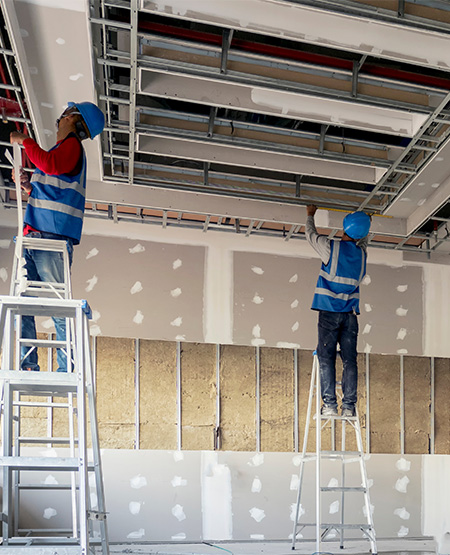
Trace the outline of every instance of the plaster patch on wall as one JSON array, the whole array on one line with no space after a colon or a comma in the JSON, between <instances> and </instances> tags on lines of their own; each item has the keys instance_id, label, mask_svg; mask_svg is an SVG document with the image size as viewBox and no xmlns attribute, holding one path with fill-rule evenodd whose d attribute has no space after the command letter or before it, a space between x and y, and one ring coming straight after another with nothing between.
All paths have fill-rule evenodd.
<instances>
[{"instance_id":1,"label":"plaster patch on wall","mask_svg":"<svg viewBox=\"0 0 450 555\"><path fill-rule=\"evenodd\" d=\"M57 511L53 508L49 507L45 509L43 514L43 518L47 519L51 519L53 517L57 515Z\"/></svg>"},{"instance_id":2,"label":"plaster patch on wall","mask_svg":"<svg viewBox=\"0 0 450 555\"><path fill-rule=\"evenodd\" d=\"M52 103L42 102L41 101L40 105L45 108L53 109L54 107L54 105Z\"/></svg>"},{"instance_id":3,"label":"plaster patch on wall","mask_svg":"<svg viewBox=\"0 0 450 555\"><path fill-rule=\"evenodd\" d=\"M296 474L292 474L291 477L290 486L290 490L293 491L297 491L299 486L299 476Z\"/></svg>"},{"instance_id":4,"label":"plaster patch on wall","mask_svg":"<svg viewBox=\"0 0 450 555\"><path fill-rule=\"evenodd\" d=\"M0 248L4 249L8 249L10 247L11 241L12 240L6 239L1 239L0 242Z\"/></svg>"},{"instance_id":5,"label":"plaster patch on wall","mask_svg":"<svg viewBox=\"0 0 450 555\"><path fill-rule=\"evenodd\" d=\"M440 185L440 183L432 183L431 186L433 188L438 188Z\"/></svg>"},{"instance_id":6,"label":"plaster patch on wall","mask_svg":"<svg viewBox=\"0 0 450 555\"><path fill-rule=\"evenodd\" d=\"M134 285L131 287L130 292L132 295L141 292L143 289L142 284L140 281L136 281Z\"/></svg>"},{"instance_id":7,"label":"plaster patch on wall","mask_svg":"<svg viewBox=\"0 0 450 555\"><path fill-rule=\"evenodd\" d=\"M183 508L180 504L176 504L172 509L172 511L171 511L174 517L178 519L178 521L182 521L186 519L186 516L184 512Z\"/></svg>"},{"instance_id":8,"label":"plaster patch on wall","mask_svg":"<svg viewBox=\"0 0 450 555\"><path fill-rule=\"evenodd\" d=\"M172 480L171 481L172 486L175 487L186 486L187 484L187 480L182 478L181 476L174 476Z\"/></svg>"},{"instance_id":9,"label":"plaster patch on wall","mask_svg":"<svg viewBox=\"0 0 450 555\"><path fill-rule=\"evenodd\" d=\"M251 492L254 493L260 493L262 489L262 483L260 479L256 476L253 480L251 488Z\"/></svg>"},{"instance_id":10,"label":"plaster patch on wall","mask_svg":"<svg viewBox=\"0 0 450 555\"><path fill-rule=\"evenodd\" d=\"M372 345L371 345L367 343L366 342L364 349L364 353L371 353L372 349Z\"/></svg>"},{"instance_id":11,"label":"plaster patch on wall","mask_svg":"<svg viewBox=\"0 0 450 555\"><path fill-rule=\"evenodd\" d=\"M20 34L22 38L26 38L29 37L29 34L27 30L22 28L20 28Z\"/></svg>"},{"instance_id":12,"label":"plaster patch on wall","mask_svg":"<svg viewBox=\"0 0 450 555\"><path fill-rule=\"evenodd\" d=\"M395 465L398 470L404 472L408 472L411 468L411 462L402 457L396 463L396 465Z\"/></svg>"},{"instance_id":13,"label":"plaster patch on wall","mask_svg":"<svg viewBox=\"0 0 450 555\"><path fill-rule=\"evenodd\" d=\"M182 317L180 316L174 319L174 320L170 322L171 326L178 327L180 327L182 324Z\"/></svg>"},{"instance_id":14,"label":"plaster patch on wall","mask_svg":"<svg viewBox=\"0 0 450 555\"><path fill-rule=\"evenodd\" d=\"M86 256L86 260L87 260L99 254L99 253L98 249L94 247L94 248L90 250Z\"/></svg>"},{"instance_id":15,"label":"plaster patch on wall","mask_svg":"<svg viewBox=\"0 0 450 555\"><path fill-rule=\"evenodd\" d=\"M8 278L8 273L6 268L2 267L1 269L0 267L0 280L1 278L3 282L6 282Z\"/></svg>"},{"instance_id":16,"label":"plaster patch on wall","mask_svg":"<svg viewBox=\"0 0 450 555\"><path fill-rule=\"evenodd\" d=\"M400 537L404 537L408 535L409 533L409 529L407 527L403 526L401 526L397 534L399 538Z\"/></svg>"},{"instance_id":17,"label":"plaster patch on wall","mask_svg":"<svg viewBox=\"0 0 450 555\"><path fill-rule=\"evenodd\" d=\"M256 453L247 464L250 466L256 467L260 466L264 464L264 454L262 453Z\"/></svg>"},{"instance_id":18,"label":"plaster patch on wall","mask_svg":"<svg viewBox=\"0 0 450 555\"><path fill-rule=\"evenodd\" d=\"M290 305L292 309L294 309L298 307L299 303L298 299L296 299L290 304L292 305Z\"/></svg>"},{"instance_id":19,"label":"plaster patch on wall","mask_svg":"<svg viewBox=\"0 0 450 555\"><path fill-rule=\"evenodd\" d=\"M182 265L182 260L178 258L178 259L175 260L172 265L173 269L175 270L181 267Z\"/></svg>"},{"instance_id":20,"label":"plaster patch on wall","mask_svg":"<svg viewBox=\"0 0 450 555\"><path fill-rule=\"evenodd\" d=\"M372 306L369 304L367 303L363 306L365 306L365 311L367 312L371 312L372 310Z\"/></svg>"},{"instance_id":21,"label":"plaster patch on wall","mask_svg":"<svg viewBox=\"0 0 450 555\"><path fill-rule=\"evenodd\" d=\"M93 336L98 336L102 334L100 326L99 326L96 324L90 324L89 329L90 335Z\"/></svg>"},{"instance_id":22,"label":"plaster patch on wall","mask_svg":"<svg viewBox=\"0 0 450 555\"><path fill-rule=\"evenodd\" d=\"M36 75L38 74L38 70L37 67L31 66L29 68L29 73L32 75Z\"/></svg>"},{"instance_id":23,"label":"plaster patch on wall","mask_svg":"<svg viewBox=\"0 0 450 555\"><path fill-rule=\"evenodd\" d=\"M255 540L264 540L265 538L266 537L262 534L251 534L250 537L250 539Z\"/></svg>"},{"instance_id":24,"label":"plaster patch on wall","mask_svg":"<svg viewBox=\"0 0 450 555\"><path fill-rule=\"evenodd\" d=\"M408 287L408 285L404 284L406 285L398 285L397 287L397 291L402 293L407 291Z\"/></svg>"},{"instance_id":25,"label":"plaster patch on wall","mask_svg":"<svg viewBox=\"0 0 450 555\"><path fill-rule=\"evenodd\" d=\"M295 455L292 459L292 464L293 462L294 466L299 467L301 463L302 459L302 456L300 455Z\"/></svg>"},{"instance_id":26,"label":"plaster patch on wall","mask_svg":"<svg viewBox=\"0 0 450 555\"><path fill-rule=\"evenodd\" d=\"M400 478L396 481L395 488L395 489L401 493L407 493L407 488L410 481L408 477L404 476L405 477Z\"/></svg>"},{"instance_id":27,"label":"plaster patch on wall","mask_svg":"<svg viewBox=\"0 0 450 555\"><path fill-rule=\"evenodd\" d=\"M365 518L367 518L367 510L365 504L362 508L363 513ZM370 504L370 512L372 516L375 508L373 504Z\"/></svg>"},{"instance_id":28,"label":"plaster patch on wall","mask_svg":"<svg viewBox=\"0 0 450 555\"><path fill-rule=\"evenodd\" d=\"M292 325L291 329L293 333L294 332L298 330L299 328L299 322L297 321Z\"/></svg>"},{"instance_id":29,"label":"plaster patch on wall","mask_svg":"<svg viewBox=\"0 0 450 555\"><path fill-rule=\"evenodd\" d=\"M59 483L55 477L53 475L49 474L45 479L45 480L40 483L42 483L46 485L56 485Z\"/></svg>"},{"instance_id":30,"label":"plaster patch on wall","mask_svg":"<svg viewBox=\"0 0 450 555\"><path fill-rule=\"evenodd\" d=\"M186 336L183 334L179 334L175 336L175 341L184 341L186 340Z\"/></svg>"},{"instance_id":31,"label":"plaster patch on wall","mask_svg":"<svg viewBox=\"0 0 450 555\"><path fill-rule=\"evenodd\" d=\"M396 309L396 314L401 317L406 316L408 312L408 309L403 308L403 306L401 306Z\"/></svg>"},{"instance_id":32,"label":"plaster patch on wall","mask_svg":"<svg viewBox=\"0 0 450 555\"><path fill-rule=\"evenodd\" d=\"M265 511L256 507L253 507L253 508L249 510L250 515L255 521L259 523L260 522L265 518Z\"/></svg>"},{"instance_id":33,"label":"plaster patch on wall","mask_svg":"<svg viewBox=\"0 0 450 555\"><path fill-rule=\"evenodd\" d=\"M90 495L91 508L94 509L98 508L98 498L96 493L95 492L91 492Z\"/></svg>"},{"instance_id":34,"label":"plaster patch on wall","mask_svg":"<svg viewBox=\"0 0 450 555\"><path fill-rule=\"evenodd\" d=\"M53 325L53 321L50 317L49 319L44 320L41 325L46 329L50 329Z\"/></svg>"},{"instance_id":35,"label":"plaster patch on wall","mask_svg":"<svg viewBox=\"0 0 450 555\"><path fill-rule=\"evenodd\" d=\"M408 350L403 348L399 349L397 349L397 354L401 355L405 355L408 354Z\"/></svg>"},{"instance_id":36,"label":"plaster patch on wall","mask_svg":"<svg viewBox=\"0 0 450 555\"><path fill-rule=\"evenodd\" d=\"M51 457L56 458L58 455L56 450L52 448L48 448L50 449L45 449L40 451L41 456L44 457Z\"/></svg>"},{"instance_id":37,"label":"plaster patch on wall","mask_svg":"<svg viewBox=\"0 0 450 555\"><path fill-rule=\"evenodd\" d=\"M147 482L146 478L142 476L140 474L130 479L130 486L134 489L139 489L143 487L147 486Z\"/></svg>"},{"instance_id":38,"label":"plaster patch on wall","mask_svg":"<svg viewBox=\"0 0 450 555\"><path fill-rule=\"evenodd\" d=\"M144 317L143 313L139 310L138 309L134 317L133 318L133 322L137 324L142 324Z\"/></svg>"},{"instance_id":39,"label":"plaster patch on wall","mask_svg":"<svg viewBox=\"0 0 450 555\"><path fill-rule=\"evenodd\" d=\"M173 456L175 462L179 462L183 460L184 460L184 453L181 451L174 451Z\"/></svg>"},{"instance_id":40,"label":"plaster patch on wall","mask_svg":"<svg viewBox=\"0 0 450 555\"><path fill-rule=\"evenodd\" d=\"M367 488L369 489L373 486L374 482L374 480L370 478L368 478L367 483Z\"/></svg>"},{"instance_id":41,"label":"plaster patch on wall","mask_svg":"<svg viewBox=\"0 0 450 555\"><path fill-rule=\"evenodd\" d=\"M89 292L93 290L95 286L98 282L98 278L95 274L93 277L87 280L86 280L88 285L87 286L85 289L86 292Z\"/></svg>"},{"instance_id":42,"label":"plaster patch on wall","mask_svg":"<svg viewBox=\"0 0 450 555\"><path fill-rule=\"evenodd\" d=\"M293 523L295 521L296 511L296 503L292 503L290 506L290 519ZM306 511L305 510L302 505L300 503L298 516L300 517L305 514Z\"/></svg>"},{"instance_id":43,"label":"plaster patch on wall","mask_svg":"<svg viewBox=\"0 0 450 555\"><path fill-rule=\"evenodd\" d=\"M327 488L328 487L338 487L339 485L339 483L337 479L335 478L331 478L329 481Z\"/></svg>"},{"instance_id":44,"label":"plaster patch on wall","mask_svg":"<svg viewBox=\"0 0 450 555\"><path fill-rule=\"evenodd\" d=\"M331 503L329 507L329 514L334 514L338 512L339 510L339 501L335 501Z\"/></svg>"},{"instance_id":45,"label":"plaster patch on wall","mask_svg":"<svg viewBox=\"0 0 450 555\"><path fill-rule=\"evenodd\" d=\"M417 202L417 206L422 206L424 203L425 205L426 199L424 198L422 199L421 199Z\"/></svg>"},{"instance_id":46,"label":"plaster patch on wall","mask_svg":"<svg viewBox=\"0 0 450 555\"><path fill-rule=\"evenodd\" d=\"M139 514L139 513L141 509L141 504L142 503L133 501L129 503L129 510L131 514L135 515Z\"/></svg>"},{"instance_id":47,"label":"plaster patch on wall","mask_svg":"<svg viewBox=\"0 0 450 555\"><path fill-rule=\"evenodd\" d=\"M289 283L296 283L298 280L298 274L294 274L289 280Z\"/></svg>"},{"instance_id":48,"label":"plaster patch on wall","mask_svg":"<svg viewBox=\"0 0 450 555\"><path fill-rule=\"evenodd\" d=\"M225 464L219 464L219 455L215 452L202 452L201 459L201 492L203 536L205 539L226 540L232 539L233 525L232 496L232 480L230 468Z\"/></svg>"},{"instance_id":49,"label":"plaster patch on wall","mask_svg":"<svg viewBox=\"0 0 450 555\"><path fill-rule=\"evenodd\" d=\"M182 292L181 288L177 287L179 288L172 289L170 293L172 297L177 298L175 297L179 297L182 293Z\"/></svg>"},{"instance_id":50,"label":"plaster patch on wall","mask_svg":"<svg viewBox=\"0 0 450 555\"><path fill-rule=\"evenodd\" d=\"M255 293L254 298L253 296L252 302L255 304L262 304L264 302L264 298L258 295L258 293Z\"/></svg>"},{"instance_id":51,"label":"plaster patch on wall","mask_svg":"<svg viewBox=\"0 0 450 555\"><path fill-rule=\"evenodd\" d=\"M259 338L261 333L261 329L259 325L260 324L256 324L252 329L252 333L253 337Z\"/></svg>"},{"instance_id":52,"label":"plaster patch on wall","mask_svg":"<svg viewBox=\"0 0 450 555\"><path fill-rule=\"evenodd\" d=\"M277 342L276 346L279 348L284 348L295 349L300 348L300 344L296 343L287 342L279 341L281 342Z\"/></svg>"},{"instance_id":53,"label":"plaster patch on wall","mask_svg":"<svg viewBox=\"0 0 450 555\"><path fill-rule=\"evenodd\" d=\"M440 156L436 157L433 159L438 162L444 161L444 157Z\"/></svg>"},{"instance_id":54,"label":"plaster patch on wall","mask_svg":"<svg viewBox=\"0 0 450 555\"><path fill-rule=\"evenodd\" d=\"M144 537L145 535L145 529L141 528L139 530L130 532L127 536L127 539L140 539Z\"/></svg>"},{"instance_id":55,"label":"plaster patch on wall","mask_svg":"<svg viewBox=\"0 0 450 555\"><path fill-rule=\"evenodd\" d=\"M48 129L44 129L44 133L46 136L50 136L54 135L54 134L53 130Z\"/></svg>"},{"instance_id":56,"label":"plaster patch on wall","mask_svg":"<svg viewBox=\"0 0 450 555\"><path fill-rule=\"evenodd\" d=\"M179 534L172 535L171 538L172 540L176 541L185 540L186 538L186 534L184 533L177 533Z\"/></svg>"},{"instance_id":57,"label":"plaster patch on wall","mask_svg":"<svg viewBox=\"0 0 450 555\"><path fill-rule=\"evenodd\" d=\"M397 340L402 340L406 337L407 333L407 330L404 328L400 328L397 334Z\"/></svg>"},{"instance_id":58,"label":"plaster patch on wall","mask_svg":"<svg viewBox=\"0 0 450 555\"><path fill-rule=\"evenodd\" d=\"M78 73L76 74L70 75L69 78L72 81L77 81L84 76L82 75L84 74Z\"/></svg>"},{"instance_id":59,"label":"plaster patch on wall","mask_svg":"<svg viewBox=\"0 0 450 555\"><path fill-rule=\"evenodd\" d=\"M57 38L55 42L59 45L63 45L67 42L62 38L60 37L58 38Z\"/></svg>"},{"instance_id":60,"label":"plaster patch on wall","mask_svg":"<svg viewBox=\"0 0 450 555\"><path fill-rule=\"evenodd\" d=\"M98 322L101 316L101 313L99 311L95 310L93 310L92 313L92 318L93 322Z\"/></svg>"},{"instance_id":61,"label":"plaster patch on wall","mask_svg":"<svg viewBox=\"0 0 450 555\"><path fill-rule=\"evenodd\" d=\"M145 251L145 247L139 243L137 243L134 247L130 248L129 249L130 254L134 254L143 252Z\"/></svg>"},{"instance_id":62,"label":"plaster patch on wall","mask_svg":"<svg viewBox=\"0 0 450 555\"><path fill-rule=\"evenodd\" d=\"M371 278L369 274L366 274L361 283L363 285L369 285L371 282Z\"/></svg>"},{"instance_id":63,"label":"plaster patch on wall","mask_svg":"<svg viewBox=\"0 0 450 555\"><path fill-rule=\"evenodd\" d=\"M362 333L365 334L371 333L370 332L372 327L371 324L366 324L364 328Z\"/></svg>"},{"instance_id":64,"label":"plaster patch on wall","mask_svg":"<svg viewBox=\"0 0 450 555\"><path fill-rule=\"evenodd\" d=\"M405 507L401 507L403 508L398 508L394 510L394 515L395 515L404 520L408 520L410 518L410 514L406 509Z\"/></svg>"},{"instance_id":65,"label":"plaster patch on wall","mask_svg":"<svg viewBox=\"0 0 450 555\"><path fill-rule=\"evenodd\" d=\"M262 268L255 266L254 266L251 268L254 273L258 275L262 275L264 274L264 270Z\"/></svg>"}]
</instances>

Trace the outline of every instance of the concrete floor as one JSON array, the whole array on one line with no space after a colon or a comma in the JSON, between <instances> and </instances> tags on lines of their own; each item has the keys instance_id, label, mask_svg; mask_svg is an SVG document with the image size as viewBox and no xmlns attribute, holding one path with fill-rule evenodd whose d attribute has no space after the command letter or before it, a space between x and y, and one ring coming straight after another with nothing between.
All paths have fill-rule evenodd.
<instances>
[{"instance_id":1,"label":"concrete floor","mask_svg":"<svg viewBox=\"0 0 450 555\"><path fill-rule=\"evenodd\" d=\"M130 544L110 545L110 551L112 555L124 554L149 555L276 555L312 555L317 554L314 542L301 542L297 543L295 551L291 551L291 545L286 542L225 542L227 543L201 544L153 544L149 543L143 544ZM431 540L420 540L393 539L389 540L377 540L378 553L385 555L436 555L435 541ZM367 555L370 551L370 544L366 541L347 542L344 549L339 549L339 543L322 543L320 555Z\"/></svg>"}]
</instances>

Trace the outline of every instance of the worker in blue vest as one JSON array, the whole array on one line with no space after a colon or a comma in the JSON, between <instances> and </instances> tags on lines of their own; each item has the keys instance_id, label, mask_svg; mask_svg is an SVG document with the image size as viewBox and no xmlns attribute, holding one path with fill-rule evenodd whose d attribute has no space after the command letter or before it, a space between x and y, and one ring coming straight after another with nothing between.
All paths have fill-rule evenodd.
<instances>
[{"instance_id":1,"label":"worker in blue vest","mask_svg":"<svg viewBox=\"0 0 450 555\"><path fill-rule=\"evenodd\" d=\"M48 151L41 148L34 140L20 132L11 132L10 142L22 145L29 158L36 168L30 179L22 169L19 177L21 186L29 195L24 221L24 235L46 239L56 239L66 241L71 266L74 246L80 242L85 207L86 185L86 158L82 142L86 138L92 139L104 130L105 119L103 113L96 105L90 102L69 102L68 107L56 121L57 135L56 145ZM28 280L64 283L64 267L61 253L55 252L26 249L24 254ZM38 359L36 349L30 352L28 347L22 347L22 370L39 371ZM22 316L22 338L36 339L35 318L31 316ZM57 340L65 340L65 318L54 318ZM57 355L58 371L67 371L66 355L58 348Z\"/></svg>"},{"instance_id":2,"label":"worker in blue vest","mask_svg":"<svg viewBox=\"0 0 450 555\"><path fill-rule=\"evenodd\" d=\"M317 207L310 204L307 209L306 238L320 256L322 263L311 308L318 311L318 340L317 353L319 362L321 383L321 392L323 404L321 411L323 416L337 416L336 379L336 360L338 344L343 364L342 388L343 392L341 416L354 417L357 398L357 349L359 302L359 286L366 272L368 234L371 222L370 217L361 210L347 215L343 221L344 233L342 239L330 239L326 236L318 234L314 220Z\"/></svg>"}]
</instances>

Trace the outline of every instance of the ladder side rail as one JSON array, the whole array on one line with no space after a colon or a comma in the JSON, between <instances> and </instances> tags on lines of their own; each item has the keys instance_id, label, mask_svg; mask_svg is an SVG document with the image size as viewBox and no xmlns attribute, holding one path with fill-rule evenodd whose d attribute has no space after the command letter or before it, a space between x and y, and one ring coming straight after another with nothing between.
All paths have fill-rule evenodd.
<instances>
[{"instance_id":1,"label":"ladder side rail","mask_svg":"<svg viewBox=\"0 0 450 555\"><path fill-rule=\"evenodd\" d=\"M65 299L71 299L72 297L71 274L70 271L70 264L67 243L65 243L65 247L63 251L64 269Z\"/></svg>"},{"instance_id":2,"label":"ladder side rail","mask_svg":"<svg viewBox=\"0 0 450 555\"><path fill-rule=\"evenodd\" d=\"M86 555L89 550L89 537L87 521L88 509L88 467L86 437L86 425L85 372L85 355L83 327L83 320L84 314L82 308L76 308L75 342L76 358L75 370L77 373L77 405L78 427L78 453L79 475L79 515L80 545Z\"/></svg>"},{"instance_id":3,"label":"ladder side rail","mask_svg":"<svg viewBox=\"0 0 450 555\"><path fill-rule=\"evenodd\" d=\"M16 292L16 289L18 285L18 271L20 266L19 262L22 256L22 244L16 240L15 244L13 261L13 265L11 277L10 290L10 296L15 296Z\"/></svg>"},{"instance_id":4,"label":"ladder side rail","mask_svg":"<svg viewBox=\"0 0 450 555\"><path fill-rule=\"evenodd\" d=\"M313 364L316 368L315 372L316 376L316 551L319 553L321 549L321 501L320 497L321 479L320 472L321 474L321 431L322 433L320 401L321 396L320 377L320 368L317 354L315 354Z\"/></svg>"},{"instance_id":5,"label":"ladder side rail","mask_svg":"<svg viewBox=\"0 0 450 555\"><path fill-rule=\"evenodd\" d=\"M75 413L73 403L73 393L68 392L68 405L67 409L68 415L69 441L70 457L75 457L76 455L75 451L74 424L74 419ZM71 493L72 515L72 534L74 538L78 537L78 529L77 506L77 495L76 472L72 471L70 474L71 478Z\"/></svg>"},{"instance_id":6,"label":"ladder side rail","mask_svg":"<svg viewBox=\"0 0 450 555\"><path fill-rule=\"evenodd\" d=\"M98 509L102 517L99 522L101 534L102 551L103 555L109 555L109 546L106 513L106 506L104 492L103 476L97 420L96 393L96 386L94 378L93 369L94 368L90 346L89 325L87 316L83 314L84 343L86 347L85 354L86 385L88 402L92 444L94 468L94 475L96 487L97 501Z\"/></svg>"},{"instance_id":7,"label":"ladder side rail","mask_svg":"<svg viewBox=\"0 0 450 555\"><path fill-rule=\"evenodd\" d=\"M21 395L20 391L15 391L13 394L13 406L12 406L14 441L12 448L13 456L20 457L20 452L21 442L18 440L21 435L21 405L19 403L21 399ZM18 536L20 512L19 510L20 498L20 493L19 489L20 479L20 470L12 470L13 489L14 493L13 498L14 511L13 528L13 535Z\"/></svg>"},{"instance_id":8,"label":"ladder side rail","mask_svg":"<svg viewBox=\"0 0 450 555\"><path fill-rule=\"evenodd\" d=\"M371 545L372 553L375 554L377 553L375 530L373 521L373 517L371 509L370 497L366 467L364 459L364 455L359 417L358 413L356 413L356 421L355 426L357 446L358 450L360 453L359 461L361 473L362 485L365 489L364 496L364 500L366 511L367 522L370 528L370 533L367 534Z\"/></svg>"},{"instance_id":9,"label":"ladder side rail","mask_svg":"<svg viewBox=\"0 0 450 555\"><path fill-rule=\"evenodd\" d=\"M315 383L315 366L313 361L312 371L306 416L305 429L303 440L302 452L300 464L299 481L297 496L296 510L294 522L292 544L292 549L295 549L295 544L298 526L298 521L300 508L304 468L310 425L312 407L312 403L314 395Z\"/></svg>"},{"instance_id":10,"label":"ladder side rail","mask_svg":"<svg viewBox=\"0 0 450 555\"><path fill-rule=\"evenodd\" d=\"M4 400L2 424L2 457L9 457L12 453L12 424L13 420L12 415L12 395L10 382L6 381L3 385L4 391ZM11 469L6 463L3 467L2 516L2 531L3 545L8 545L9 541L10 528L12 523L11 512L12 499L11 480Z\"/></svg>"},{"instance_id":11,"label":"ladder side rail","mask_svg":"<svg viewBox=\"0 0 450 555\"><path fill-rule=\"evenodd\" d=\"M2 362L1 366L2 370L13 370L14 344L14 317L11 309L8 308L5 304L1 303L0 306L0 337L2 337L2 344L3 348L2 353Z\"/></svg>"},{"instance_id":12,"label":"ladder side rail","mask_svg":"<svg viewBox=\"0 0 450 555\"><path fill-rule=\"evenodd\" d=\"M343 549L344 547L344 530L343 526L345 517L345 491L346 490L342 489L341 494L341 499L340 522L341 526L339 531L340 537L340 548ZM345 435L346 427L346 423L343 419L342 424L341 450L340 451L345 452L346 448L346 433ZM342 488L345 488L345 461L343 456L341 459L341 484Z\"/></svg>"}]
</instances>

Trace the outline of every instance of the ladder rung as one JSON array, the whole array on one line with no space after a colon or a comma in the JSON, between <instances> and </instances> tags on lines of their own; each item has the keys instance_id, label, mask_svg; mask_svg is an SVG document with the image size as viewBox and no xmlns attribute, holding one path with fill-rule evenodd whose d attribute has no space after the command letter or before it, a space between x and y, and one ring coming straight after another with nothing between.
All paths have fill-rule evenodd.
<instances>
[{"instance_id":1,"label":"ladder rung","mask_svg":"<svg viewBox=\"0 0 450 555\"><path fill-rule=\"evenodd\" d=\"M72 529L62 528L45 529L39 528L41 529L34 528L26 529L20 528L17 533L28 534L46 533L51 534L72 534L73 530Z\"/></svg>"},{"instance_id":2,"label":"ladder rung","mask_svg":"<svg viewBox=\"0 0 450 555\"><path fill-rule=\"evenodd\" d=\"M18 343L23 346L46 348L63 348L67 346L67 342L63 340L51 340L37 339L21 338Z\"/></svg>"},{"instance_id":3,"label":"ladder rung","mask_svg":"<svg viewBox=\"0 0 450 555\"><path fill-rule=\"evenodd\" d=\"M0 466L7 467L18 470L26 470L30 471L34 470L63 471L78 471L80 468L80 462L78 458L72 457L33 457L11 456L7 456L3 457L0 457ZM93 465L88 469L93 470Z\"/></svg>"},{"instance_id":4,"label":"ladder rung","mask_svg":"<svg viewBox=\"0 0 450 555\"><path fill-rule=\"evenodd\" d=\"M323 530L328 528L333 529L333 528L338 529L353 529L360 530L358 529L367 530L373 530L373 526L366 523L362 524L348 524L334 523L336 524L328 523L321 523L320 526ZM316 526L316 523L307 523L299 522L298 527Z\"/></svg>"},{"instance_id":5,"label":"ladder rung","mask_svg":"<svg viewBox=\"0 0 450 555\"><path fill-rule=\"evenodd\" d=\"M327 487L321 487L321 491L326 492L361 492L365 493L366 492L366 488L362 487L349 487L341 486L331 487L325 486Z\"/></svg>"},{"instance_id":6,"label":"ladder rung","mask_svg":"<svg viewBox=\"0 0 450 555\"><path fill-rule=\"evenodd\" d=\"M25 443L46 444L50 443L53 444L70 444L71 442L70 438L60 437L30 437L20 436L18 439L19 443ZM78 444L78 439L74 439L73 442Z\"/></svg>"},{"instance_id":7,"label":"ladder rung","mask_svg":"<svg viewBox=\"0 0 450 555\"><path fill-rule=\"evenodd\" d=\"M54 408L68 408L71 406L67 403L59 403L45 402L41 402L35 401L37 402L29 401L14 401L13 406L35 407ZM45 395L45 393L41 393L41 395Z\"/></svg>"},{"instance_id":8,"label":"ladder rung","mask_svg":"<svg viewBox=\"0 0 450 555\"><path fill-rule=\"evenodd\" d=\"M18 487L21 490L71 490L72 486L69 484L20 484L19 482ZM78 485L74 488L79 489Z\"/></svg>"}]
</instances>

